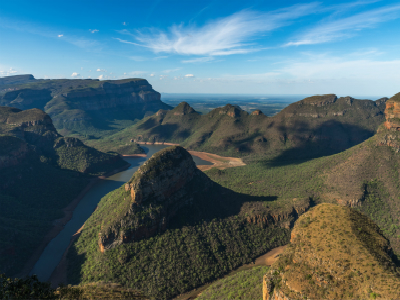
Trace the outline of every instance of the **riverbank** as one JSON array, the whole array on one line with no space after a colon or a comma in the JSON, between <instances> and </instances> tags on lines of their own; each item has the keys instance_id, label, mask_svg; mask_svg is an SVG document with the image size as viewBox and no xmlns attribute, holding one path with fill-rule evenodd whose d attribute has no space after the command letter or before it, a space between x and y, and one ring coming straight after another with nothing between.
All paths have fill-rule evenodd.
<instances>
[{"instance_id":1,"label":"riverbank","mask_svg":"<svg viewBox=\"0 0 400 300\"><path fill-rule=\"evenodd\" d=\"M214 154L204 152L190 151L189 152L192 156L196 156L202 159L203 160L213 163L213 165L198 165L198 169L202 171L206 171L211 169L215 167L216 168L222 170L231 167L243 166L246 165L242 160L241 158L231 157L225 157Z\"/></svg>"},{"instance_id":2,"label":"riverbank","mask_svg":"<svg viewBox=\"0 0 400 300\"><path fill-rule=\"evenodd\" d=\"M161 145L176 146L180 146L180 144L171 143L157 142L135 142L136 144L143 145Z\"/></svg>"},{"instance_id":3,"label":"riverbank","mask_svg":"<svg viewBox=\"0 0 400 300\"><path fill-rule=\"evenodd\" d=\"M273 249L266 253L256 258L255 262L253 263L243 265L237 269L232 271L224 276L222 278L226 278L235 274L242 271L248 270L254 267L259 266L269 266L273 264L283 252L286 248L286 244L285 246L281 246ZM183 294L182 294L172 300L194 300L215 281L206 284L198 288ZM221 279L217 279L217 281Z\"/></svg>"},{"instance_id":4,"label":"riverbank","mask_svg":"<svg viewBox=\"0 0 400 300\"><path fill-rule=\"evenodd\" d=\"M112 175L120 172L129 168L130 164L129 163L108 173L102 176L99 176L90 180L87 186L80 192L76 198L72 200L68 206L63 209L64 217L53 221L53 227L46 235L43 239L41 243L36 249L29 259L20 273L15 276L18 278L22 278L29 275L32 270L42 254L44 250L51 240L55 238L61 231L70 219L72 218L74 210L85 195L90 189L100 181Z\"/></svg>"},{"instance_id":5,"label":"riverbank","mask_svg":"<svg viewBox=\"0 0 400 300\"><path fill-rule=\"evenodd\" d=\"M123 155L120 156L124 157L145 157L148 155L144 153L141 154L135 154Z\"/></svg>"}]
</instances>

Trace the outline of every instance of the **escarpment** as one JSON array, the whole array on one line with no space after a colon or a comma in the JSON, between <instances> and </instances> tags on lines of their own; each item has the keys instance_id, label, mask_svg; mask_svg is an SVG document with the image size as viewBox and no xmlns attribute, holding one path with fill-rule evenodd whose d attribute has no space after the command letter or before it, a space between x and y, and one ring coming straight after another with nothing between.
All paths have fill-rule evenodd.
<instances>
[{"instance_id":1,"label":"escarpment","mask_svg":"<svg viewBox=\"0 0 400 300\"><path fill-rule=\"evenodd\" d=\"M122 138L126 141L132 140L140 142L178 143L191 150L209 152L229 156L242 156L252 154L261 154L272 159L283 160L289 160L329 155L340 152L362 142L373 135L384 120L384 111L387 98L383 98L376 101L355 99L350 97L344 97L339 98L334 94L310 97L291 104L273 117L265 116L259 109L250 114L238 107L228 104L223 107L217 108L202 116L189 110L187 103L182 103L171 111L159 111L154 115L139 122L135 125L125 130L122 135L118 133L118 138Z\"/></svg>"},{"instance_id":2,"label":"escarpment","mask_svg":"<svg viewBox=\"0 0 400 300\"><path fill-rule=\"evenodd\" d=\"M312 300L327 299L398 299L400 295L400 271L392 260L392 251L389 243L377 225L367 217L350 208L325 203L319 205L302 215L296 222L291 235L291 242L268 273L263 277L263 300L270 300L274 299L291 300L308 299Z\"/></svg>"},{"instance_id":3,"label":"escarpment","mask_svg":"<svg viewBox=\"0 0 400 300\"><path fill-rule=\"evenodd\" d=\"M183 148L179 146L173 146L165 149L155 154L143 165L137 171L129 182L124 185L124 192L119 198L118 206L120 210L116 216L110 216L113 220L104 225L99 235L98 243L101 251L105 251L123 243L130 243L162 233L167 228L169 220L183 207L191 205L193 201L210 188L212 183L205 174L198 170L190 154Z\"/></svg>"},{"instance_id":4,"label":"escarpment","mask_svg":"<svg viewBox=\"0 0 400 300\"><path fill-rule=\"evenodd\" d=\"M6 88L0 91L0 105L3 106L19 108L24 110L34 108L44 110L52 119L55 126L58 130L63 130L62 134L78 133L87 136L100 136L121 129L125 126L134 124L136 120L152 114L161 109L167 110L172 108L160 100L161 95L153 89L151 84L144 79L107 80L108 81L73 79L75 80L27 80L6 78Z\"/></svg>"}]
</instances>

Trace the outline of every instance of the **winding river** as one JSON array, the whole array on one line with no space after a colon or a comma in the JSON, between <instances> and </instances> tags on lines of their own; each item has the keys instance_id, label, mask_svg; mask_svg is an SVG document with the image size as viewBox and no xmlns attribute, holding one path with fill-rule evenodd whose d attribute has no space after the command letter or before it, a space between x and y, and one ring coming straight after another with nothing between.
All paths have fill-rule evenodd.
<instances>
[{"instance_id":1,"label":"winding river","mask_svg":"<svg viewBox=\"0 0 400 300\"><path fill-rule=\"evenodd\" d=\"M60 261L70 242L71 237L82 227L84 223L90 216L97 206L98 202L109 192L118 188L129 180L139 167L142 164L155 153L169 146L163 145L146 145L142 146L145 149L147 157L127 157L123 158L132 165L126 170L115 174L99 182L89 190L81 200L73 212L73 216L69 222L65 225L63 229L46 247L30 273L31 274L36 274L41 281L47 281ZM211 165L212 163L203 160L193 155L194 162L198 165Z\"/></svg>"}]
</instances>

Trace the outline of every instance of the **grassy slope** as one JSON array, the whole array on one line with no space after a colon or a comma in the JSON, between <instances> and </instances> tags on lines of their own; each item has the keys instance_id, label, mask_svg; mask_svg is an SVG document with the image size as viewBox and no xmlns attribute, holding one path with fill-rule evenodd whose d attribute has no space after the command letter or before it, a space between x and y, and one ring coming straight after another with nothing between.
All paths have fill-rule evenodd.
<instances>
[{"instance_id":1,"label":"grassy slope","mask_svg":"<svg viewBox=\"0 0 400 300\"><path fill-rule=\"evenodd\" d=\"M243 271L223 279L219 280L214 283L204 291L195 299L202 300L224 300L228 299L245 300L253 299L254 300L262 300L262 280L263 276L269 269L269 267L263 266L259 266L251 269Z\"/></svg>"},{"instance_id":2,"label":"grassy slope","mask_svg":"<svg viewBox=\"0 0 400 300\"><path fill-rule=\"evenodd\" d=\"M292 232L291 242L279 259L272 267L271 273L276 275L275 288L281 290L291 299L304 299L304 294L313 299L395 299L400 296L400 269L396 268L391 258L388 254L388 241L381 233L379 227L367 217L352 209L325 203L312 209L299 218Z\"/></svg>"}]
</instances>

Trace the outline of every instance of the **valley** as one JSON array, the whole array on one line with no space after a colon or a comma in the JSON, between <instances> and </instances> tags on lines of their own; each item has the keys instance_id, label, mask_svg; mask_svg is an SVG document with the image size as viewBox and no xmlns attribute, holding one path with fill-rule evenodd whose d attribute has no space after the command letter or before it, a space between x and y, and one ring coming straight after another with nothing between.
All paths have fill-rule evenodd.
<instances>
[{"instance_id":1,"label":"valley","mask_svg":"<svg viewBox=\"0 0 400 300\"><path fill-rule=\"evenodd\" d=\"M273 274L264 276L264 300L272 297L293 300L306 296L312 299L352 299L373 294L384 299L396 299L396 289L399 283L400 236L399 137L399 94L374 101L328 94L308 97L282 107L281 111L265 115L259 108L249 112L236 105L228 104L199 113L186 100L173 107L161 101L160 96L145 79L130 79L113 81L77 80L37 80L29 76L1 82L8 90L1 95L0 120L0 166L2 181L0 193L2 208L0 227L2 231L0 270L7 275L20 277L35 273L42 282L51 279L54 287L61 281L75 286L70 291L90 291L92 284L115 286L114 292L140 293L150 299L193 299L222 299L226 297L241 299L262 292L261 274ZM358 253L370 253L362 259L376 267L349 275L341 269L349 259L336 253L331 257L332 243L316 251L319 227L308 232L308 218L322 224L320 228L336 228L324 234L328 236L339 230L349 246L353 241ZM357 226L374 238L373 245L355 231ZM334 267L326 269L313 262L328 258ZM349 253L347 247L335 236L329 237L339 243L339 253ZM364 274L370 272L381 278L374 286ZM346 228L337 227L332 215L340 216ZM262 261L262 256L281 251L273 260ZM357 270L359 261L351 261L350 268ZM107 128L99 125L99 119L111 125ZM322 219L324 211L333 213ZM75 112L83 115L83 119L76 118Z\"/></svg>"}]
</instances>

